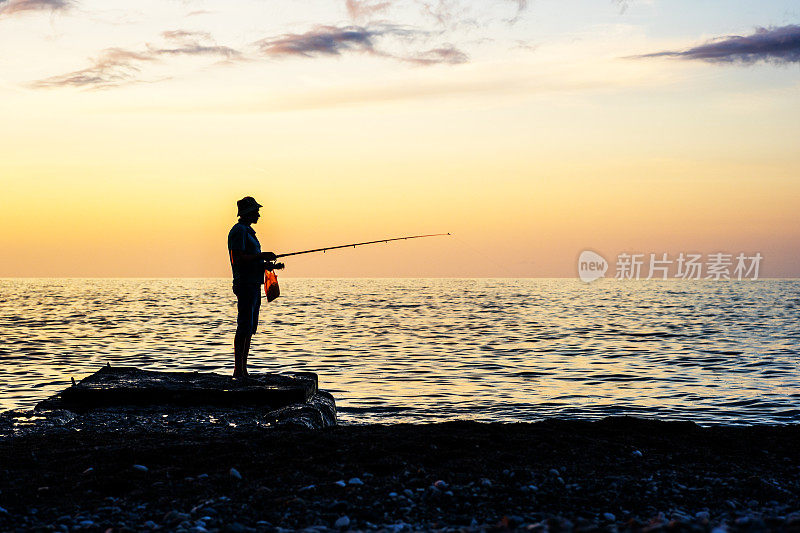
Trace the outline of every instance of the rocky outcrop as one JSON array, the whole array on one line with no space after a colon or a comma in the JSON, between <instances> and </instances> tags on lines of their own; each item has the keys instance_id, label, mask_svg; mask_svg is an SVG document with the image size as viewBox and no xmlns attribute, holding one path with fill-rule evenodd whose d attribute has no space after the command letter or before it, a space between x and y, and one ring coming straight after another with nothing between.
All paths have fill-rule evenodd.
<instances>
[{"instance_id":1,"label":"rocky outcrop","mask_svg":"<svg viewBox=\"0 0 800 533\"><path fill-rule=\"evenodd\" d=\"M105 366L95 373L37 405L36 409L55 409L82 410L116 406L143 406L160 405L183 406L211 405L218 406L247 406L266 407L275 409L295 404L306 404L317 392L318 375L311 373L270 374L254 374L244 381L213 373L148 371L132 367L117 367Z\"/></svg>"},{"instance_id":2,"label":"rocky outcrop","mask_svg":"<svg viewBox=\"0 0 800 533\"><path fill-rule=\"evenodd\" d=\"M224 419L226 425L232 427L243 425L263 427L292 424L314 429L336 425L336 408L333 396L318 389L317 374L305 372L274 374L253 374L244 381L213 373L149 371L131 367L113 367L107 366L35 406L37 418L43 419L42 426L73 426L87 429L98 425L105 427L118 424L121 430L132 424L171 429L181 425L220 425L219 421Z\"/></svg>"}]
</instances>

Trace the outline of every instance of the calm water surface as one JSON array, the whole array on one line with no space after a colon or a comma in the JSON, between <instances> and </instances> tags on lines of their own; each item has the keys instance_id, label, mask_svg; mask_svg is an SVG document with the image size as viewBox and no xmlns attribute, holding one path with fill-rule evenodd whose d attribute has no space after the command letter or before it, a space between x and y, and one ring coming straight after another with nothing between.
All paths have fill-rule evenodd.
<instances>
[{"instance_id":1,"label":"calm water surface","mask_svg":"<svg viewBox=\"0 0 800 533\"><path fill-rule=\"evenodd\" d=\"M769 280L750 282L629 281L603 280L587 285L575 280L505 279L282 279L282 297L262 308L261 331L254 339L249 364L251 371L303 370L319 373L321 387L335 394L343 423L408 422L472 419L484 421L527 421L550 417L596 418L614 414L630 414L705 423L783 423L800 421L800 280ZM26 408L106 364L131 365L146 369L231 372L235 303L228 279L100 279L94 280L0 279L0 409Z\"/></svg>"}]
</instances>

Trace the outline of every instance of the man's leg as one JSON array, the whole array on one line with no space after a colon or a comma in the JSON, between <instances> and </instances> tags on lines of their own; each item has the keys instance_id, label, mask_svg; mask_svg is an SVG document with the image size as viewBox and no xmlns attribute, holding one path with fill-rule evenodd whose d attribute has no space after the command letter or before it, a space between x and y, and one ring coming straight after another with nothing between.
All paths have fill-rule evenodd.
<instances>
[{"instance_id":1,"label":"man's leg","mask_svg":"<svg viewBox=\"0 0 800 533\"><path fill-rule=\"evenodd\" d=\"M239 332L237 327L237 330L234 340L234 348L235 364L233 377L242 377L246 362L246 350L249 349L249 337Z\"/></svg>"},{"instance_id":2,"label":"man's leg","mask_svg":"<svg viewBox=\"0 0 800 533\"><path fill-rule=\"evenodd\" d=\"M256 333L258 323L260 306L261 304L261 285L257 285L252 288L251 326L250 333L246 339L242 362L242 371L243 377L248 377L247 366L247 359L249 354L252 337L252 335Z\"/></svg>"},{"instance_id":3,"label":"man's leg","mask_svg":"<svg viewBox=\"0 0 800 533\"><path fill-rule=\"evenodd\" d=\"M249 353L252 336L247 336L245 341L241 368L243 377L248 377L247 364L247 360Z\"/></svg>"},{"instance_id":4,"label":"man's leg","mask_svg":"<svg viewBox=\"0 0 800 533\"><path fill-rule=\"evenodd\" d=\"M234 285L234 292L237 297L237 326L234 341L234 355L235 363L233 377L238 378L244 377L245 371L247 349L249 348L249 339L252 327L252 304L250 292L244 287Z\"/></svg>"}]
</instances>

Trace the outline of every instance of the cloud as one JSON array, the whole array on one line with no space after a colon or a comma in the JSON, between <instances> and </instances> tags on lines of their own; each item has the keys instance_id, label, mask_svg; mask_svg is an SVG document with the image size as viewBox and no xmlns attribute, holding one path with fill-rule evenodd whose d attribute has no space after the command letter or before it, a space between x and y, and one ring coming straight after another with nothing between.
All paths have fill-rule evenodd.
<instances>
[{"instance_id":1,"label":"cloud","mask_svg":"<svg viewBox=\"0 0 800 533\"><path fill-rule=\"evenodd\" d=\"M386 13L396 5L405 8L415 6L423 17L432 21L442 27L453 29L464 26L478 28L485 24L497 5L483 5L489 10L484 9L478 19L467 15L477 7L471 0L414 0L410 2L401 2L397 0L345 0L345 7L350 18L356 22L369 21L374 15ZM502 4L511 4L515 9L514 15L509 18L501 19L512 24L518 21L529 6L529 0L503 0Z\"/></svg>"},{"instance_id":2,"label":"cloud","mask_svg":"<svg viewBox=\"0 0 800 533\"><path fill-rule=\"evenodd\" d=\"M317 56L338 56L345 52L360 52L418 65L457 64L468 61L468 55L450 44L418 52L406 53L392 53L376 47L376 41L383 37L390 36L411 40L427 34L418 30L411 30L389 25L371 27L353 26L342 27L328 26L319 26L308 32L300 34L285 34L279 37L260 40L255 43L262 54L269 56L291 56L311 58Z\"/></svg>"},{"instance_id":3,"label":"cloud","mask_svg":"<svg viewBox=\"0 0 800 533\"><path fill-rule=\"evenodd\" d=\"M446 26L453 24L459 19L464 17L465 8L460 6L458 0L436 0L435 5L434 2L423 1L421 4L423 14L431 18L441 25Z\"/></svg>"},{"instance_id":4,"label":"cloud","mask_svg":"<svg viewBox=\"0 0 800 533\"><path fill-rule=\"evenodd\" d=\"M75 87L102 88L112 87L131 82L136 78L140 70L139 63L151 61L155 59L152 55L135 52L118 48L111 48L103 51L97 58L93 59L93 65L83 69L33 82L31 86L37 88L49 88L70 86Z\"/></svg>"},{"instance_id":5,"label":"cloud","mask_svg":"<svg viewBox=\"0 0 800 533\"><path fill-rule=\"evenodd\" d=\"M528 6L528 0L509 0L512 2L516 4L518 12L521 12L526 10Z\"/></svg>"},{"instance_id":6,"label":"cloud","mask_svg":"<svg viewBox=\"0 0 800 533\"><path fill-rule=\"evenodd\" d=\"M527 10L528 4L528 0L510 0L514 3L516 3L517 9L516 13L509 21L511 24L515 23L522 17L523 13Z\"/></svg>"},{"instance_id":7,"label":"cloud","mask_svg":"<svg viewBox=\"0 0 800 533\"><path fill-rule=\"evenodd\" d=\"M161 33L165 40L175 44L170 48L156 48L148 45L150 52L154 55L216 55L225 57L227 59L233 59L241 57L241 53L237 50L226 46L221 46L214 43L214 40L210 34L206 32L199 32L180 30L166 31Z\"/></svg>"},{"instance_id":8,"label":"cloud","mask_svg":"<svg viewBox=\"0 0 800 533\"><path fill-rule=\"evenodd\" d=\"M474 29L479 29L494 21L497 15L496 4L485 3L477 14L475 10L479 4L463 0L419 0L422 14L436 22L440 26L452 29L463 27ZM500 18L504 22L512 25L521 19L528 8L529 0L504 0L503 5L511 4L514 8L514 13L510 18L506 17Z\"/></svg>"},{"instance_id":9,"label":"cloud","mask_svg":"<svg viewBox=\"0 0 800 533\"><path fill-rule=\"evenodd\" d=\"M751 64L763 61L777 64L800 63L800 25L789 25L785 26L765 28L761 27L756 28L755 33L745 36L732 35L717 38L700 45L681 51L664 51L635 56L635 58L671 57L688 60L700 60L709 62Z\"/></svg>"},{"instance_id":10,"label":"cloud","mask_svg":"<svg viewBox=\"0 0 800 533\"><path fill-rule=\"evenodd\" d=\"M9 15L23 12L34 11L66 11L73 6L72 0L0 0L0 15Z\"/></svg>"},{"instance_id":11,"label":"cloud","mask_svg":"<svg viewBox=\"0 0 800 533\"><path fill-rule=\"evenodd\" d=\"M98 57L93 59L90 67L32 82L30 86L36 88L46 88L69 87L100 89L115 87L137 81L143 65L159 61L164 56L184 55L195 56L220 56L230 60L241 57L241 52L228 47L216 45L210 34L203 32L192 32L183 30L163 31L162 36L168 44L161 48L147 43L145 51L135 51L118 48L110 48L102 51Z\"/></svg>"},{"instance_id":12,"label":"cloud","mask_svg":"<svg viewBox=\"0 0 800 533\"><path fill-rule=\"evenodd\" d=\"M375 14L384 12L390 8L393 2L389 1L353 0L346 0L345 2L347 11L350 17L355 21L367 19Z\"/></svg>"},{"instance_id":13,"label":"cloud","mask_svg":"<svg viewBox=\"0 0 800 533\"><path fill-rule=\"evenodd\" d=\"M287 57L305 58L339 56L348 53L358 53L391 59L403 63L417 65L453 65L467 62L470 58L458 45L432 43L431 40L446 34L457 27L470 26L470 30L481 26L478 20L488 20L482 15L477 19L465 17L474 6L465 0L413 0L423 17L442 26L434 31L391 23L338 25L319 25L303 33L289 33L260 39L251 44L259 56L272 58ZM160 43L144 43L143 49L133 50L110 48L103 50L86 68L32 82L29 86L43 88L52 87L109 88L137 81L145 65L176 56L217 57L227 61L247 59L245 52L230 47L217 44L208 32L179 30L162 31ZM387 12L399 4L398 0L344 0L345 7L352 20L372 18L375 14ZM6 12L37 9L67 9L75 0L0 0L0 8ZM530 0L501 0L504 7L513 6L516 13L512 22L528 9ZM200 10L191 12L188 16L207 14L212 12Z\"/></svg>"},{"instance_id":14,"label":"cloud","mask_svg":"<svg viewBox=\"0 0 800 533\"><path fill-rule=\"evenodd\" d=\"M217 13L217 11L209 10L195 10L190 12L186 15L187 17L191 16L206 15Z\"/></svg>"},{"instance_id":15,"label":"cloud","mask_svg":"<svg viewBox=\"0 0 800 533\"><path fill-rule=\"evenodd\" d=\"M618 6L620 10L620 14L624 14L627 10L629 6L629 1L627 0L613 0L614 3Z\"/></svg>"},{"instance_id":16,"label":"cloud","mask_svg":"<svg viewBox=\"0 0 800 533\"><path fill-rule=\"evenodd\" d=\"M408 35L410 31L391 26L384 26L373 28L368 28L357 26L338 27L334 26L318 26L312 30L301 34L285 34L278 37L259 40L255 44L262 54L269 56L292 56L313 57L319 55L338 55L346 51L355 51L386 55L375 50L374 41L378 38L389 34L402 35Z\"/></svg>"},{"instance_id":17,"label":"cloud","mask_svg":"<svg viewBox=\"0 0 800 533\"><path fill-rule=\"evenodd\" d=\"M402 57L401 59L408 62L420 65L447 64L458 64L467 62L469 58L465 53L450 45L444 47L427 50L416 55L407 57Z\"/></svg>"},{"instance_id":18,"label":"cloud","mask_svg":"<svg viewBox=\"0 0 800 533\"><path fill-rule=\"evenodd\" d=\"M110 48L102 51L89 67L31 82L29 86L35 88L71 87L97 89L111 88L137 81L144 66L170 56L216 56L228 61L245 59L245 55L240 51L230 47L216 44L211 34L205 32L181 30L162 31L163 42L158 46L147 42L143 50L128 50L120 48ZM388 25L370 27L352 26L341 27L319 26L303 34L285 34L278 37L264 39L253 43L261 54L269 57L292 56L296 57L337 56L345 52L359 52L418 65L457 64L466 62L469 56L450 44L414 53L397 54L378 49L375 44L378 39L389 35L408 40L413 40L425 32Z\"/></svg>"},{"instance_id":19,"label":"cloud","mask_svg":"<svg viewBox=\"0 0 800 533\"><path fill-rule=\"evenodd\" d=\"M199 39L208 40L213 40L211 34L207 32L180 30L168 30L161 33L162 37L168 40L177 41L195 40Z\"/></svg>"}]
</instances>

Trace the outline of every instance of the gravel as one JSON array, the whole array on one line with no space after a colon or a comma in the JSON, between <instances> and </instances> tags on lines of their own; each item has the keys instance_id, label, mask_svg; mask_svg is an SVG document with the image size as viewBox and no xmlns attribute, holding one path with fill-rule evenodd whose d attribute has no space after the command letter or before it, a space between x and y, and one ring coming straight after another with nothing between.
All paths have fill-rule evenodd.
<instances>
[{"instance_id":1,"label":"gravel","mask_svg":"<svg viewBox=\"0 0 800 533\"><path fill-rule=\"evenodd\" d=\"M470 531L516 529L537 531L618 530L745 531L800 530L800 426L709 427L629 418L611 418L596 422L552 420L527 424L455 422L421 425L338 426L316 431L291 427L219 430L137 427L135 433L112 427L41 433L32 432L0 439L0 531L270 531L419 530ZM147 471L134 470L131 465L146 465Z\"/></svg>"}]
</instances>

